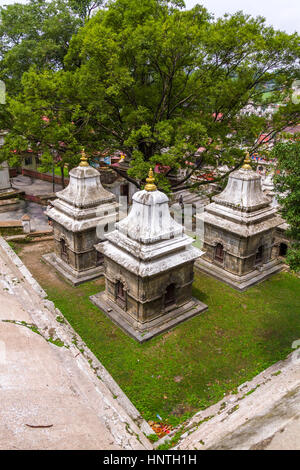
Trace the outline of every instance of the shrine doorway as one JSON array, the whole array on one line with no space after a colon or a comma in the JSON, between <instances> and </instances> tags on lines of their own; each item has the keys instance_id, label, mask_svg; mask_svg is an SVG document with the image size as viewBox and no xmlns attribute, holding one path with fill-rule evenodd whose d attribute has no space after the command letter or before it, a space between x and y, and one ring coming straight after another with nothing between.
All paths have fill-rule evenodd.
<instances>
[{"instance_id":1,"label":"shrine doorway","mask_svg":"<svg viewBox=\"0 0 300 470\"><path fill-rule=\"evenodd\" d=\"M215 260L219 262L223 262L224 260L224 248L222 244L220 243L218 243L215 248Z\"/></svg>"},{"instance_id":2,"label":"shrine doorway","mask_svg":"<svg viewBox=\"0 0 300 470\"><path fill-rule=\"evenodd\" d=\"M63 239L60 240L60 244L61 258L66 262L68 262L68 255L66 241Z\"/></svg>"},{"instance_id":3,"label":"shrine doorway","mask_svg":"<svg viewBox=\"0 0 300 470\"><path fill-rule=\"evenodd\" d=\"M262 262L263 261L263 257L264 249L263 245L260 245L256 253L255 262L257 264Z\"/></svg>"},{"instance_id":4,"label":"shrine doorway","mask_svg":"<svg viewBox=\"0 0 300 470\"><path fill-rule=\"evenodd\" d=\"M116 299L118 304L123 308L125 307L126 299L126 292L125 292L123 283L120 281L118 281L116 285Z\"/></svg>"},{"instance_id":5,"label":"shrine doorway","mask_svg":"<svg viewBox=\"0 0 300 470\"><path fill-rule=\"evenodd\" d=\"M279 256L285 257L286 256L288 247L286 243L280 243L279 248Z\"/></svg>"},{"instance_id":6,"label":"shrine doorway","mask_svg":"<svg viewBox=\"0 0 300 470\"><path fill-rule=\"evenodd\" d=\"M164 304L165 308L169 307L174 304L175 304L176 300L175 290L176 288L174 283L173 283L169 285L166 290L164 300Z\"/></svg>"}]
</instances>

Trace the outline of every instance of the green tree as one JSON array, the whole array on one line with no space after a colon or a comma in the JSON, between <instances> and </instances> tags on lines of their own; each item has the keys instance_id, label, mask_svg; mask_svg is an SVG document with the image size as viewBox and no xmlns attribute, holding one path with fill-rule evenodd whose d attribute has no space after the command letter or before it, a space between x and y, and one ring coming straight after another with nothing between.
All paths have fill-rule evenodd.
<instances>
[{"instance_id":1,"label":"green tree","mask_svg":"<svg viewBox=\"0 0 300 470\"><path fill-rule=\"evenodd\" d=\"M69 4L74 11L84 20L88 20L91 16L93 11L99 8L104 4L104 0L69 0Z\"/></svg>"},{"instance_id":2,"label":"green tree","mask_svg":"<svg viewBox=\"0 0 300 470\"><path fill-rule=\"evenodd\" d=\"M240 13L214 21L203 7L198 6L190 11L183 11L174 3L156 0L146 2L138 0L119 0L112 3L107 11L101 11L73 38L66 60L66 65L73 73L74 87L79 84L77 101L93 134L88 143L91 149L107 147L124 151L131 159L130 175L140 181L145 175L149 167L159 163L173 169L186 167L191 161L194 165L188 176L204 163L238 165L244 154L241 143L254 150L260 133L266 131L274 134L299 116L299 106L284 102L291 92L289 88L297 72L295 61L299 54L299 39L297 35L288 35L266 27L262 18L254 19ZM242 115L241 110L249 103L255 106L279 102L284 103L272 117L266 116L261 117L252 112ZM194 155L199 145L207 149L198 161ZM266 100L265 85L272 82L271 91ZM160 187L168 182L161 176Z\"/></svg>"},{"instance_id":3,"label":"green tree","mask_svg":"<svg viewBox=\"0 0 300 470\"><path fill-rule=\"evenodd\" d=\"M81 148L76 137L76 108L73 113L71 108L65 104L63 81L68 77L61 71L55 72L49 70L39 74L33 69L23 74L22 81L23 93L16 98L8 97L7 109L14 124L6 136L4 145L1 150L0 159L9 161L12 166L19 166L25 156L34 154L40 156L42 171L50 171L54 165L60 167L62 178L64 177L64 168L67 162L70 168L77 165ZM53 102L56 95L58 102ZM68 88L68 82L64 86Z\"/></svg>"},{"instance_id":4,"label":"green tree","mask_svg":"<svg viewBox=\"0 0 300 470\"><path fill-rule=\"evenodd\" d=\"M67 3L61 0L31 0L26 4L18 4L8 5L0 8L0 80L5 81L7 96L7 105L0 105L0 127L11 130L6 140L7 145L4 152L12 164L20 164L23 158L29 152L38 151L37 144L42 152L44 169L48 170L52 167L53 159L60 163L62 170L65 158L61 157L62 151L58 152L56 148L61 140L61 131L56 134L52 130L45 133L45 121L38 119L36 115L36 110L30 106L30 101L15 101L16 97L23 89L24 83L29 84L28 80L22 81L29 69L34 70L37 75L43 71L58 71L64 69L64 58L67 52L72 36L84 22L75 14ZM26 126L26 115L30 121L30 126ZM44 106L49 102L45 101L40 106ZM40 121L38 127L36 121ZM25 121L20 122L18 118Z\"/></svg>"},{"instance_id":5,"label":"green tree","mask_svg":"<svg viewBox=\"0 0 300 470\"><path fill-rule=\"evenodd\" d=\"M32 65L36 66L38 70L42 70L46 67L50 69L57 70L64 67L64 58L67 52L72 35L76 32L82 23L80 19L74 15L66 2L59 0L53 0L49 2L45 0L31 0L25 4L14 3L0 8L0 79L6 82L9 94L20 90L20 81L24 72L29 70Z\"/></svg>"},{"instance_id":6,"label":"green tree","mask_svg":"<svg viewBox=\"0 0 300 470\"><path fill-rule=\"evenodd\" d=\"M187 176L180 182L190 186L187 179L204 164L240 166L246 148L253 152L259 146L258 137L264 131L272 136L299 119L299 107L290 100L292 82L297 76L297 59L299 55L299 36L289 35L266 26L261 17L255 19L241 13L215 20L199 5L188 11L182 10L183 2L168 2L164 0L116 0L98 12L73 36L61 70L41 71L31 70L23 75L22 90L16 99L9 101L8 108L13 120L10 145L20 142L20 133L28 142L41 141L31 123L41 123L43 113L49 117L59 112L56 129L69 152L75 152L82 144L89 155L105 149L124 151L130 160L129 176L139 184L145 177L150 167L158 163L170 168L169 172L182 168L187 168ZM259 116L254 111L256 107L280 103L274 115ZM171 184L165 175L158 175L159 188L167 190ZM194 156L198 147L204 147L201 158ZM22 123L25 111L28 128ZM242 112L247 105L251 105L249 112ZM61 129L67 129L65 137L61 135ZM46 84L47 80L56 85Z\"/></svg>"},{"instance_id":7,"label":"green tree","mask_svg":"<svg viewBox=\"0 0 300 470\"><path fill-rule=\"evenodd\" d=\"M289 227L287 234L291 240L291 245L287 254L287 262L294 271L300 271L300 141L299 136L292 140L277 144L273 149L272 153L278 161L277 166L278 173L274 176L275 190L278 194L278 200L281 205L281 212Z\"/></svg>"}]
</instances>

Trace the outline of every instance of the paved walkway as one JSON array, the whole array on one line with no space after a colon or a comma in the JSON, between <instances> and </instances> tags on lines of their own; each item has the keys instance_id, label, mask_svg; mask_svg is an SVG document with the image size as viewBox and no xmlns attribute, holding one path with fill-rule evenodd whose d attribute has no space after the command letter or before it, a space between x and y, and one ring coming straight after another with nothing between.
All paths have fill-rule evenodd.
<instances>
[{"instance_id":1,"label":"paved walkway","mask_svg":"<svg viewBox=\"0 0 300 470\"><path fill-rule=\"evenodd\" d=\"M29 214L31 221L31 231L43 231L51 229L48 224L48 218L44 213L47 207L36 203L24 200L20 200L20 205L18 209L13 211L8 211L0 213L0 221L20 220L24 214Z\"/></svg>"},{"instance_id":2,"label":"paved walkway","mask_svg":"<svg viewBox=\"0 0 300 470\"><path fill-rule=\"evenodd\" d=\"M151 445L142 432L143 423L139 427L131 417L136 411L115 383L109 388L104 380L99 380L87 360L73 343L74 333L68 325L57 322L56 317L60 312L56 310L53 304L45 299L46 295L21 262L0 237L0 425L0 449L152 449ZM62 347L52 344L51 340L59 340ZM116 394L111 393L112 386L117 390ZM112 379L107 372L108 381ZM126 406L122 407L122 399Z\"/></svg>"},{"instance_id":3,"label":"paved walkway","mask_svg":"<svg viewBox=\"0 0 300 470\"><path fill-rule=\"evenodd\" d=\"M42 231L49 230L48 219L44 213L47 207L30 201L24 200L20 200L20 204L18 209L0 213L0 221L21 220L22 216L25 214L29 215L31 220L31 231ZM22 190L28 195L36 196L52 194L53 190L52 183L22 175L12 178L12 185L14 189ZM61 185L55 184L55 192L59 191L63 188Z\"/></svg>"},{"instance_id":4,"label":"paved walkway","mask_svg":"<svg viewBox=\"0 0 300 470\"><path fill-rule=\"evenodd\" d=\"M199 413L191 419L181 440L176 448L182 450L206 450L300 450L300 349L296 349L285 361L279 362L270 367L250 381L239 387L237 394L227 396L217 404Z\"/></svg>"},{"instance_id":5,"label":"paved walkway","mask_svg":"<svg viewBox=\"0 0 300 470\"><path fill-rule=\"evenodd\" d=\"M11 182L14 189L22 190L27 194L36 196L41 195L47 194L51 194L54 192L60 191L62 188L62 186L58 184L55 184L55 191L53 191L53 186L51 182L45 181L39 179L35 179L28 176L22 175L17 175L16 177L12 178Z\"/></svg>"}]
</instances>

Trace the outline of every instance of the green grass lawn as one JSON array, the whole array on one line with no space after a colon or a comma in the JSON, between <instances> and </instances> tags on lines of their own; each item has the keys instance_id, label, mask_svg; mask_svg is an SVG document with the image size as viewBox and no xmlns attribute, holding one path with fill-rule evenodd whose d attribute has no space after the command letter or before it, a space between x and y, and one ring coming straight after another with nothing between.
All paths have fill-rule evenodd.
<instances>
[{"instance_id":1,"label":"green grass lawn","mask_svg":"<svg viewBox=\"0 0 300 470\"><path fill-rule=\"evenodd\" d=\"M55 175L61 177L61 171L60 167L55 166L54 171ZM64 168L64 175L65 177L69 177L69 172L67 168ZM42 167L38 167L37 170L38 171L42 173L46 172L44 171L43 171ZM45 173L52 174L52 172L51 170Z\"/></svg>"},{"instance_id":2,"label":"green grass lawn","mask_svg":"<svg viewBox=\"0 0 300 470\"><path fill-rule=\"evenodd\" d=\"M194 296L207 304L209 308L206 312L178 326L173 330L141 345L126 335L89 301L89 296L99 291L99 283L91 282L76 288L52 286L45 281L40 283L56 305L93 352L108 370L146 420L155 420L158 413L165 422L175 425L196 412L218 401L224 395L277 361L286 357L290 351L293 340L300 338L300 280L288 273L281 273L243 293L239 293L220 282L204 275L195 275Z\"/></svg>"}]
</instances>

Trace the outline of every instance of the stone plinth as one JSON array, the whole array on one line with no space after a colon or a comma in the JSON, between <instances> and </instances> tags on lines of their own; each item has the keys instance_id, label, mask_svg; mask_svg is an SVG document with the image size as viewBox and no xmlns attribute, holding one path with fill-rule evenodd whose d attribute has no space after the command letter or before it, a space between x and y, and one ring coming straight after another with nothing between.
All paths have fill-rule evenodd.
<instances>
[{"instance_id":1,"label":"stone plinth","mask_svg":"<svg viewBox=\"0 0 300 470\"><path fill-rule=\"evenodd\" d=\"M283 222L277 213L276 208L271 205L271 199L263 193L261 185L261 177L250 168L246 165L230 175L227 186L223 192L213 198L213 202L206 207L204 215L204 256L196 264L198 268L239 290L244 290L256 283L283 269L283 264L275 257L273 248L276 236L276 228Z\"/></svg>"},{"instance_id":2,"label":"stone plinth","mask_svg":"<svg viewBox=\"0 0 300 470\"><path fill-rule=\"evenodd\" d=\"M193 239L184 234L183 227L176 222L170 215L167 196L156 190L149 191L145 190L133 194L133 205L128 216L116 225L116 230L106 236L107 241L97 246L97 250L104 254L105 268L106 291L91 297L92 302L100 308L117 324L127 333L139 342L143 342L204 311L208 307L192 297L193 267L195 259L202 255L201 251L192 246Z\"/></svg>"},{"instance_id":3,"label":"stone plinth","mask_svg":"<svg viewBox=\"0 0 300 470\"><path fill-rule=\"evenodd\" d=\"M104 235L116 221L118 206L114 195L105 190L101 184L99 171L88 165L82 165L70 171L70 181L68 187L57 193L57 197L47 209L46 214L49 218L53 226L55 249L54 253L44 255L44 260L52 266L71 283L75 285L97 278L103 274L103 257L95 250L95 244L104 240Z\"/></svg>"},{"instance_id":4,"label":"stone plinth","mask_svg":"<svg viewBox=\"0 0 300 470\"><path fill-rule=\"evenodd\" d=\"M181 323L205 311L208 307L203 303L192 297L191 300L184 305L165 314L163 319L160 317L141 325L139 329L137 329L136 320L129 314L121 308L114 302L109 299L105 292L100 293L90 297L91 302L98 307L118 326L126 333L134 339L141 343L145 342L150 339L171 329Z\"/></svg>"}]
</instances>

